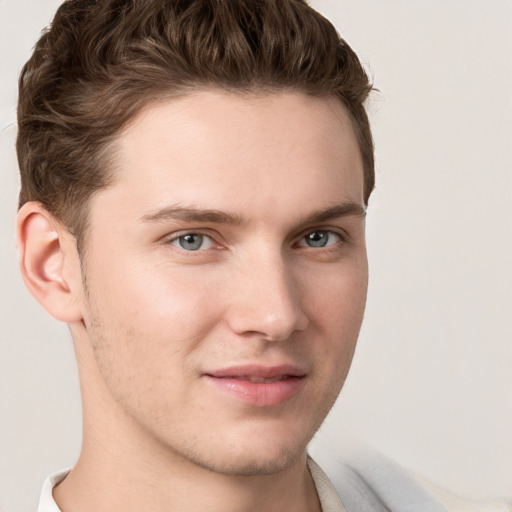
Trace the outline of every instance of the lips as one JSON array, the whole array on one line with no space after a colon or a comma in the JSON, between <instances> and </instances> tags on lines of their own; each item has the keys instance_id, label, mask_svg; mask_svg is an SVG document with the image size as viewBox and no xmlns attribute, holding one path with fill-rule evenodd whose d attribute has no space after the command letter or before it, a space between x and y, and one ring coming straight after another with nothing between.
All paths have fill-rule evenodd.
<instances>
[{"instance_id":1,"label":"lips","mask_svg":"<svg viewBox=\"0 0 512 512\"><path fill-rule=\"evenodd\" d=\"M270 367L255 365L234 367L209 372L204 375L205 379L218 390L236 400L259 407L270 407L278 405L289 400L298 394L302 388L307 374L299 368L292 365L282 365Z\"/></svg>"},{"instance_id":2,"label":"lips","mask_svg":"<svg viewBox=\"0 0 512 512\"><path fill-rule=\"evenodd\" d=\"M274 377L268 378L264 378L256 376L250 375L243 375L245 376L236 377L230 377L232 378L237 378L241 380L245 380L254 383L268 383L277 382L288 379L291 376L287 375L279 375Z\"/></svg>"}]
</instances>

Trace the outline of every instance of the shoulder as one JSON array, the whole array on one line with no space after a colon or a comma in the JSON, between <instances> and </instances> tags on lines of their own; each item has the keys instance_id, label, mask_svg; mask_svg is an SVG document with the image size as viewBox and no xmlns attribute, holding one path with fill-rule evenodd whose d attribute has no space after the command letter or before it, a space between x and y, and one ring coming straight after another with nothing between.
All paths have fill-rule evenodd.
<instances>
[{"instance_id":1,"label":"shoulder","mask_svg":"<svg viewBox=\"0 0 512 512\"><path fill-rule=\"evenodd\" d=\"M510 503L498 500L482 503L473 502L460 498L425 479L408 471L387 457L373 450L366 448L360 448L349 450L341 457L331 454L325 454L317 459L335 489L348 512L358 511L425 512L512 512L512 507Z\"/></svg>"},{"instance_id":2,"label":"shoulder","mask_svg":"<svg viewBox=\"0 0 512 512\"><path fill-rule=\"evenodd\" d=\"M418 475L414 475L415 479L433 496L442 504L448 512L512 512L512 503L508 503L503 500L494 500L483 502L479 502L469 501L458 496L436 485L423 477Z\"/></svg>"}]
</instances>

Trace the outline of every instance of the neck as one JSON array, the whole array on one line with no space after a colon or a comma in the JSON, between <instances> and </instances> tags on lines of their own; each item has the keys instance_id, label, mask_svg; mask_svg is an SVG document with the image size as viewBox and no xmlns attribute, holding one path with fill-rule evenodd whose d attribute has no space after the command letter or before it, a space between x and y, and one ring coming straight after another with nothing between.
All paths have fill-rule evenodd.
<instances>
[{"instance_id":1,"label":"neck","mask_svg":"<svg viewBox=\"0 0 512 512\"><path fill-rule=\"evenodd\" d=\"M143 510L155 512L202 512L206 510L214 512L254 512L263 510L270 512L289 510L296 512L320 512L320 506L314 483L307 467L307 458L304 452L285 470L269 475L236 475L219 473L195 464L156 440L137 423L102 389L102 380L90 375L94 373L90 371L81 373L84 426L82 450L76 465L66 479L54 489L54 498L62 512L90 512L107 509L111 512L133 512Z\"/></svg>"},{"instance_id":2,"label":"neck","mask_svg":"<svg viewBox=\"0 0 512 512\"><path fill-rule=\"evenodd\" d=\"M284 473L276 475L252 477L238 477L218 475L195 474L196 478L190 472L179 474L170 467L160 474L143 472L140 468L132 468L128 471L118 462L113 464L102 460L101 465L88 465L86 459L81 459L68 477L54 491L54 497L62 512L90 512L100 510L108 510L112 512L133 512L143 510L155 512L185 511L190 512L208 511L231 512L254 512L264 510L270 512L289 510L300 512L319 512L320 508L314 484L305 464Z\"/></svg>"},{"instance_id":3,"label":"neck","mask_svg":"<svg viewBox=\"0 0 512 512\"><path fill-rule=\"evenodd\" d=\"M185 511L190 512L218 511L227 512L248 512L293 510L299 512L320 512L320 507L314 483L307 467L305 453L287 470L271 475L240 476L220 474L200 467L173 454L150 455L139 446L128 455L118 434L116 442L98 443L84 439L83 449L76 466L68 476L54 491L54 497L62 512L90 512L100 510L108 510L112 512L133 512L143 510L155 512Z\"/></svg>"}]
</instances>

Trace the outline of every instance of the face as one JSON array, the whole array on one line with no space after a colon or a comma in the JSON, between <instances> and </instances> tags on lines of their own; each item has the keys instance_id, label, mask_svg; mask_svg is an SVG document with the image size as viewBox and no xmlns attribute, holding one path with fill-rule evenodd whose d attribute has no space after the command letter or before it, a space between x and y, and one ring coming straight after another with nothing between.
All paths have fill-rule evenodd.
<instances>
[{"instance_id":1,"label":"face","mask_svg":"<svg viewBox=\"0 0 512 512\"><path fill-rule=\"evenodd\" d=\"M119 136L114 148L117 171L116 183L92 197L85 263L84 338L93 349L95 369L102 380L103 400L110 400L122 412L115 417L120 433L128 423L170 455L214 471L229 474L264 474L283 470L298 460L333 404L346 378L362 319L367 289L367 264L364 234L363 171L356 139L345 111L336 100L312 98L295 92L244 96L210 90L148 106Z\"/></svg>"}]
</instances>

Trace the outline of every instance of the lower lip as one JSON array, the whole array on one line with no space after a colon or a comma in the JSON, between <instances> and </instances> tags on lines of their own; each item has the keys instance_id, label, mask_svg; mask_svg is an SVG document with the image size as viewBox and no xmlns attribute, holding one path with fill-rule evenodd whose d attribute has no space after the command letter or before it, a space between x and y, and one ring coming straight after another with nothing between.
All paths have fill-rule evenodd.
<instances>
[{"instance_id":1,"label":"lower lip","mask_svg":"<svg viewBox=\"0 0 512 512\"><path fill-rule=\"evenodd\" d=\"M280 381L266 383L264 382L252 382L245 380L234 378L219 378L211 376L206 376L209 381L218 388L248 404L261 407L269 407L278 405L292 398L299 393L304 383L305 377L293 377Z\"/></svg>"}]
</instances>

